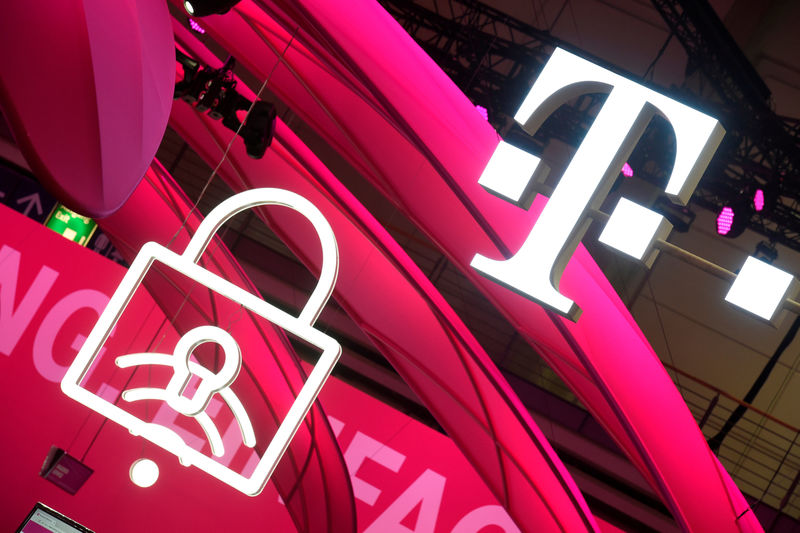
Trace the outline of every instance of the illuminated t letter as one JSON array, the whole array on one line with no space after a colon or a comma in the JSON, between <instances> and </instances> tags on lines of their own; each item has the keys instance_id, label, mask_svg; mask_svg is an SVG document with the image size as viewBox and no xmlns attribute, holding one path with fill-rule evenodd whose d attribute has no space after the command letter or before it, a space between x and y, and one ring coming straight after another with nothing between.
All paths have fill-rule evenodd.
<instances>
[{"instance_id":1,"label":"illuminated t letter","mask_svg":"<svg viewBox=\"0 0 800 533\"><path fill-rule=\"evenodd\" d=\"M569 100L587 93L607 92L609 95L527 238L517 253L508 260L494 260L477 254L470 264L487 277L574 320L578 318L580 311L573 301L558 291L559 281L565 267L589 225L585 210L598 208L607 195L616 177L654 114L659 111L672 125L676 139L676 157L665 193L685 206L724 134L724 130L717 120L563 50L556 49L514 117L528 133L534 134L549 115ZM492 193L527 208L534 196L533 177L540 159L501 141L478 182ZM666 223L663 218L638 205L638 213L659 217L650 234L651 238L657 231L663 236ZM623 216L614 210L609 225Z\"/></svg>"}]
</instances>

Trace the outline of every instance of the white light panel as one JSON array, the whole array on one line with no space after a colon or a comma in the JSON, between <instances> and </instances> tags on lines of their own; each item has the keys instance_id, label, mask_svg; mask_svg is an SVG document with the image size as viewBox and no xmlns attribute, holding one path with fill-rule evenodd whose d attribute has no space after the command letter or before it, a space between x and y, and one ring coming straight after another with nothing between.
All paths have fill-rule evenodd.
<instances>
[{"instance_id":1,"label":"white light panel","mask_svg":"<svg viewBox=\"0 0 800 533\"><path fill-rule=\"evenodd\" d=\"M746 310L770 322L786 297L789 297L789 292L795 284L792 275L751 256L747 259L726 296L725 300Z\"/></svg>"},{"instance_id":2,"label":"white light panel","mask_svg":"<svg viewBox=\"0 0 800 533\"><path fill-rule=\"evenodd\" d=\"M657 250L653 250L653 242L658 239L666 239L673 226L661 215L625 198L621 198L613 211L600 236L599 241L642 262L647 266L651 266L657 254Z\"/></svg>"},{"instance_id":3,"label":"white light panel","mask_svg":"<svg viewBox=\"0 0 800 533\"><path fill-rule=\"evenodd\" d=\"M534 195L533 191L536 180L533 176L540 164L540 158L501 140L477 182L494 195L526 208L530 207ZM546 167L537 173L538 177L546 173Z\"/></svg>"}]
</instances>

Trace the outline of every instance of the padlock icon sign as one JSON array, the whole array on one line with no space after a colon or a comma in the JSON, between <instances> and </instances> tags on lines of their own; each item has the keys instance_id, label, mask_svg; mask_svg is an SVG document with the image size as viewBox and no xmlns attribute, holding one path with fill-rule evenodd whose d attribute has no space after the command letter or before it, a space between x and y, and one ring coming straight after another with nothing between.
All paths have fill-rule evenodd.
<instances>
[{"instance_id":1,"label":"padlock icon sign","mask_svg":"<svg viewBox=\"0 0 800 533\"><path fill-rule=\"evenodd\" d=\"M339 263L337 243L331 226L316 206L300 195L283 189L261 188L246 191L230 197L210 212L198 227L183 253L179 255L154 241L144 244L60 383L62 391L68 396L177 456L183 464L195 466L246 494L254 496L262 491L341 355L341 344L313 326L333 291L337 276ZM240 305L321 350L321 355L252 473L247 477L190 447L173 431L163 426L142 420L80 385L99 355L103 346L155 260ZM221 225L240 212L263 205L285 206L296 211L308 218L319 237L322 249L322 264L318 283L298 316L293 316L199 265L198 261ZM177 370L166 390L156 389L173 408L188 416L201 416L210 396L218 392L232 409L242 431L245 444L253 447L254 437L249 420L239 420L247 414L229 387L236 378L241 359L235 340L217 326L201 326L190 331L179 341L174 354L136 354L117 358L118 367L132 366L137 358L150 364L170 365ZM192 350L203 342L215 342L221 345L228 359L217 375L189 360ZM192 374L213 385L189 400L180 395Z\"/></svg>"}]
</instances>

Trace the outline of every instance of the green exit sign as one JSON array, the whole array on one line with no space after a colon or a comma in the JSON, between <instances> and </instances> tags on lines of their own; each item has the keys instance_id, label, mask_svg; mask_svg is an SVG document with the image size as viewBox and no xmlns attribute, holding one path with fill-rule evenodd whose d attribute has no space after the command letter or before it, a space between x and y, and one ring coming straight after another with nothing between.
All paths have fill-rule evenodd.
<instances>
[{"instance_id":1,"label":"green exit sign","mask_svg":"<svg viewBox=\"0 0 800 533\"><path fill-rule=\"evenodd\" d=\"M58 203L45 223L45 226L62 235L66 238L83 246L86 246L89 240L97 228L97 224L90 218L80 215Z\"/></svg>"}]
</instances>

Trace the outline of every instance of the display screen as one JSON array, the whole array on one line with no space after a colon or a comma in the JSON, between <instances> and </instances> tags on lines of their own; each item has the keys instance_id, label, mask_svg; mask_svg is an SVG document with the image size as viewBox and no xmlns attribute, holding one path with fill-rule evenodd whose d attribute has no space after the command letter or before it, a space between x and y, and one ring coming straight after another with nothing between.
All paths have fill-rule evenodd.
<instances>
[{"instance_id":1,"label":"display screen","mask_svg":"<svg viewBox=\"0 0 800 533\"><path fill-rule=\"evenodd\" d=\"M17 530L17 533L92 533L90 530L38 502L32 511L23 523Z\"/></svg>"}]
</instances>

